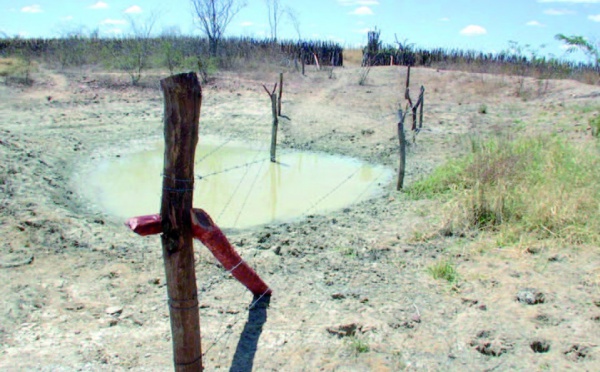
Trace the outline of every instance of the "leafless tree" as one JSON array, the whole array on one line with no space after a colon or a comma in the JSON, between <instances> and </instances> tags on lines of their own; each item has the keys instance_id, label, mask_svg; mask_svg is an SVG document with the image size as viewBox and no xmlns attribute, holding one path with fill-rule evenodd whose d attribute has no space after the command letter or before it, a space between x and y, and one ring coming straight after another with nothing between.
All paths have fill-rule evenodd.
<instances>
[{"instance_id":1,"label":"leafless tree","mask_svg":"<svg viewBox=\"0 0 600 372\"><path fill-rule=\"evenodd\" d=\"M191 0L194 12L197 18L198 26L203 33L205 34L209 41L209 48L211 56L217 56L219 43L227 27L233 18L246 4L244 0Z\"/></svg>"},{"instance_id":2,"label":"leafless tree","mask_svg":"<svg viewBox=\"0 0 600 372\"><path fill-rule=\"evenodd\" d=\"M137 39L147 39L149 38L156 23L159 18L160 14L158 11L154 11L149 14L143 19L138 18L130 16L126 16L133 37Z\"/></svg>"},{"instance_id":3,"label":"leafless tree","mask_svg":"<svg viewBox=\"0 0 600 372\"><path fill-rule=\"evenodd\" d=\"M149 59L151 52L151 42L150 38L153 29L159 17L158 11L154 11L143 19L131 17L127 17L131 32L130 36L124 38L122 42L123 48L122 52L115 56L113 63L117 65L120 69L127 71L131 78L132 85L137 85L140 81L143 71L149 67Z\"/></svg>"},{"instance_id":4,"label":"leafless tree","mask_svg":"<svg viewBox=\"0 0 600 372\"><path fill-rule=\"evenodd\" d=\"M271 32L271 39L276 42L277 39L277 32L279 21L283 14L284 10L281 6L280 0L264 0L267 7L268 11L269 24Z\"/></svg>"},{"instance_id":5,"label":"leafless tree","mask_svg":"<svg viewBox=\"0 0 600 372\"><path fill-rule=\"evenodd\" d=\"M288 16L293 27L297 34L299 40L303 39L302 38L301 35L300 23L299 14L297 10L293 8L289 7L287 7L286 12L287 16Z\"/></svg>"}]
</instances>

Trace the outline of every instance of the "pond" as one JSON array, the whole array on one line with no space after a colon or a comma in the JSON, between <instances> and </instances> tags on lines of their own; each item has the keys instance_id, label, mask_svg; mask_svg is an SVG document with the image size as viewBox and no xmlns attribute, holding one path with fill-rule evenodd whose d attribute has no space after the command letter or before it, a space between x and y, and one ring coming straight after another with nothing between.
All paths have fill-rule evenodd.
<instances>
[{"instance_id":1,"label":"pond","mask_svg":"<svg viewBox=\"0 0 600 372\"><path fill-rule=\"evenodd\" d=\"M277 156L277 163L270 163L268 147L232 141L210 136L202 136L198 143L195 165L194 207L205 209L221 228L241 228L289 220L312 214L326 213L373 197L382 191L381 185L386 184L393 172L385 167L365 163L353 158L312 152L282 151ZM140 215L159 213L160 209L164 150L162 144L158 143L147 150L99 161L81 179L86 179L86 188L81 188L88 199L106 212L122 219Z\"/></svg>"}]
</instances>

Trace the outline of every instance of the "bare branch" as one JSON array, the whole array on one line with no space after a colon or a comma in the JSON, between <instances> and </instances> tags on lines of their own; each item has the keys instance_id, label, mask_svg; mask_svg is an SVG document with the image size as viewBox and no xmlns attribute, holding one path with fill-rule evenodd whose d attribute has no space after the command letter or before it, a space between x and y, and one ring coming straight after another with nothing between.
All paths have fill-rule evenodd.
<instances>
[{"instance_id":1,"label":"bare branch","mask_svg":"<svg viewBox=\"0 0 600 372\"><path fill-rule=\"evenodd\" d=\"M286 11L288 17L289 17L290 21L298 36L299 41L303 38L301 36L300 23L299 15L298 11L293 8L287 6Z\"/></svg>"},{"instance_id":2,"label":"bare branch","mask_svg":"<svg viewBox=\"0 0 600 372\"><path fill-rule=\"evenodd\" d=\"M277 40L277 31L280 19L284 12L284 9L281 7L280 0L264 0L267 7L268 15L268 19L271 32L271 39L275 41Z\"/></svg>"},{"instance_id":3,"label":"bare branch","mask_svg":"<svg viewBox=\"0 0 600 372\"><path fill-rule=\"evenodd\" d=\"M191 0L199 30L209 39L211 56L217 56L218 45L224 34L227 27L235 16L246 4L244 0Z\"/></svg>"}]
</instances>

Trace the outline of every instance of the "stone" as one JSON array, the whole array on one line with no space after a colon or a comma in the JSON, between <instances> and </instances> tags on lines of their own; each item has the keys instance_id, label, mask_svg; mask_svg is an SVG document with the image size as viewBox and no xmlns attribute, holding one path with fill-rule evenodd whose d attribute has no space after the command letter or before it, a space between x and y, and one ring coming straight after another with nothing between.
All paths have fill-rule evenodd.
<instances>
[{"instance_id":1,"label":"stone","mask_svg":"<svg viewBox=\"0 0 600 372\"><path fill-rule=\"evenodd\" d=\"M531 288L524 288L518 292L516 296L516 300L520 302L529 305L533 305L545 303L546 301L545 295L541 292L535 289Z\"/></svg>"},{"instance_id":2,"label":"stone","mask_svg":"<svg viewBox=\"0 0 600 372\"><path fill-rule=\"evenodd\" d=\"M361 329L361 326L355 323L348 323L350 324L341 325L337 326L327 327L327 332L340 338L344 337L355 336L357 332L357 331Z\"/></svg>"},{"instance_id":3,"label":"stone","mask_svg":"<svg viewBox=\"0 0 600 372\"><path fill-rule=\"evenodd\" d=\"M108 307L105 311L106 314L113 316L119 316L121 315L123 311L123 307L121 306L110 306L112 307Z\"/></svg>"}]
</instances>

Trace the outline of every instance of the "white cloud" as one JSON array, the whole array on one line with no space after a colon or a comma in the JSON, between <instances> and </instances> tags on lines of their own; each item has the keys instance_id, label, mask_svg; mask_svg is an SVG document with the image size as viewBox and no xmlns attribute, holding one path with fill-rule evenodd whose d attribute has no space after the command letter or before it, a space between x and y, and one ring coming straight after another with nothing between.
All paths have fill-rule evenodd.
<instances>
[{"instance_id":1,"label":"white cloud","mask_svg":"<svg viewBox=\"0 0 600 372\"><path fill-rule=\"evenodd\" d=\"M29 5L31 6L26 6L21 9L21 12L28 13L39 13L43 12L40 5Z\"/></svg>"},{"instance_id":2,"label":"white cloud","mask_svg":"<svg viewBox=\"0 0 600 372\"><path fill-rule=\"evenodd\" d=\"M64 21L70 21L74 19L74 17L70 15L68 16L62 17L61 20Z\"/></svg>"},{"instance_id":3,"label":"white cloud","mask_svg":"<svg viewBox=\"0 0 600 372\"><path fill-rule=\"evenodd\" d=\"M123 33L123 30L119 28L114 28L106 31L106 33L114 35L118 35Z\"/></svg>"},{"instance_id":4,"label":"white cloud","mask_svg":"<svg viewBox=\"0 0 600 372\"><path fill-rule=\"evenodd\" d=\"M536 20L533 20L526 23L527 26L538 27L543 27L546 26Z\"/></svg>"},{"instance_id":5,"label":"white cloud","mask_svg":"<svg viewBox=\"0 0 600 372\"><path fill-rule=\"evenodd\" d=\"M125 20L113 19L106 19L102 21L99 23L102 25L125 25L127 22Z\"/></svg>"},{"instance_id":6,"label":"white cloud","mask_svg":"<svg viewBox=\"0 0 600 372\"><path fill-rule=\"evenodd\" d=\"M596 14L598 15L589 15L588 18L589 19L595 22L600 22L600 14Z\"/></svg>"},{"instance_id":7,"label":"white cloud","mask_svg":"<svg viewBox=\"0 0 600 372\"><path fill-rule=\"evenodd\" d=\"M583 3L587 4L600 3L600 0L538 0L539 3Z\"/></svg>"},{"instance_id":8,"label":"white cloud","mask_svg":"<svg viewBox=\"0 0 600 372\"><path fill-rule=\"evenodd\" d=\"M245 21L239 24L241 25L239 26L244 27L250 27L254 25L254 23L249 21Z\"/></svg>"},{"instance_id":9,"label":"white cloud","mask_svg":"<svg viewBox=\"0 0 600 372\"><path fill-rule=\"evenodd\" d=\"M369 28L363 28L361 29L356 30L357 33L362 34L366 34L373 29Z\"/></svg>"},{"instance_id":10,"label":"white cloud","mask_svg":"<svg viewBox=\"0 0 600 372\"><path fill-rule=\"evenodd\" d=\"M557 9L551 8L550 9L546 9L543 13L547 15L558 16L573 14L575 14L575 12L570 10L562 9Z\"/></svg>"},{"instance_id":11,"label":"white cloud","mask_svg":"<svg viewBox=\"0 0 600 372\"><path fill-rule=\"evenodd\" d=\"M487 30L481 26L477 25L468 25L460 31L461 36L462 35L469 36L474 36L487 34Z\"/></svg>"},{"instance_id":12,"label":"white cloud","mask_svg":"<svg viewBox=\"0 0 600 372\"><path fill-rule=\"evenodd\" d=\"M450 18L446 17L442 17L444 18L440 18L439 21L445 22L449 22L450 20Z\"/></svg>"},{"instance_id":13,"label":"white cloud","mask_svg":"<svg viewBox=\"0 0 600 372\"><path fill-rule=\"evenodd\" d=\"M375 5L379 5L379 1L377 0L337 0L340 5L345 6L358 6Z\"/></svg>"},{"instance_id":14,"label":"white cloud","mask_svg":"<svg viewBox=\"0 0 600 372\"><path fill-rule=\"evenodd\" d=\"M107 9L109 7L108 4L102 1L99 1L93 5L92 5L88 8L93 9Z\"/></svg>"},{"instance_id":15,"label":"white cloud","mask_svg":"<svg viewBox=\"0 0 600 372\"><path fill-rule=\"evenodd\" d=\"M124 13L142 13L142 9L141 7L137 5L133 5L125 10Z\"/></svg>"},{"instance_id":16,"label":"white cloud","mask_svg":"<svg viewBox=\"0 0 600 372\"><path fill-rule=\"evenodd\" d=\"M374 14L372 10L367 6L362 6L355 9L355 10L349 13L349 14L358 15L372 15Z\"/></svg>"}]
</instances>

